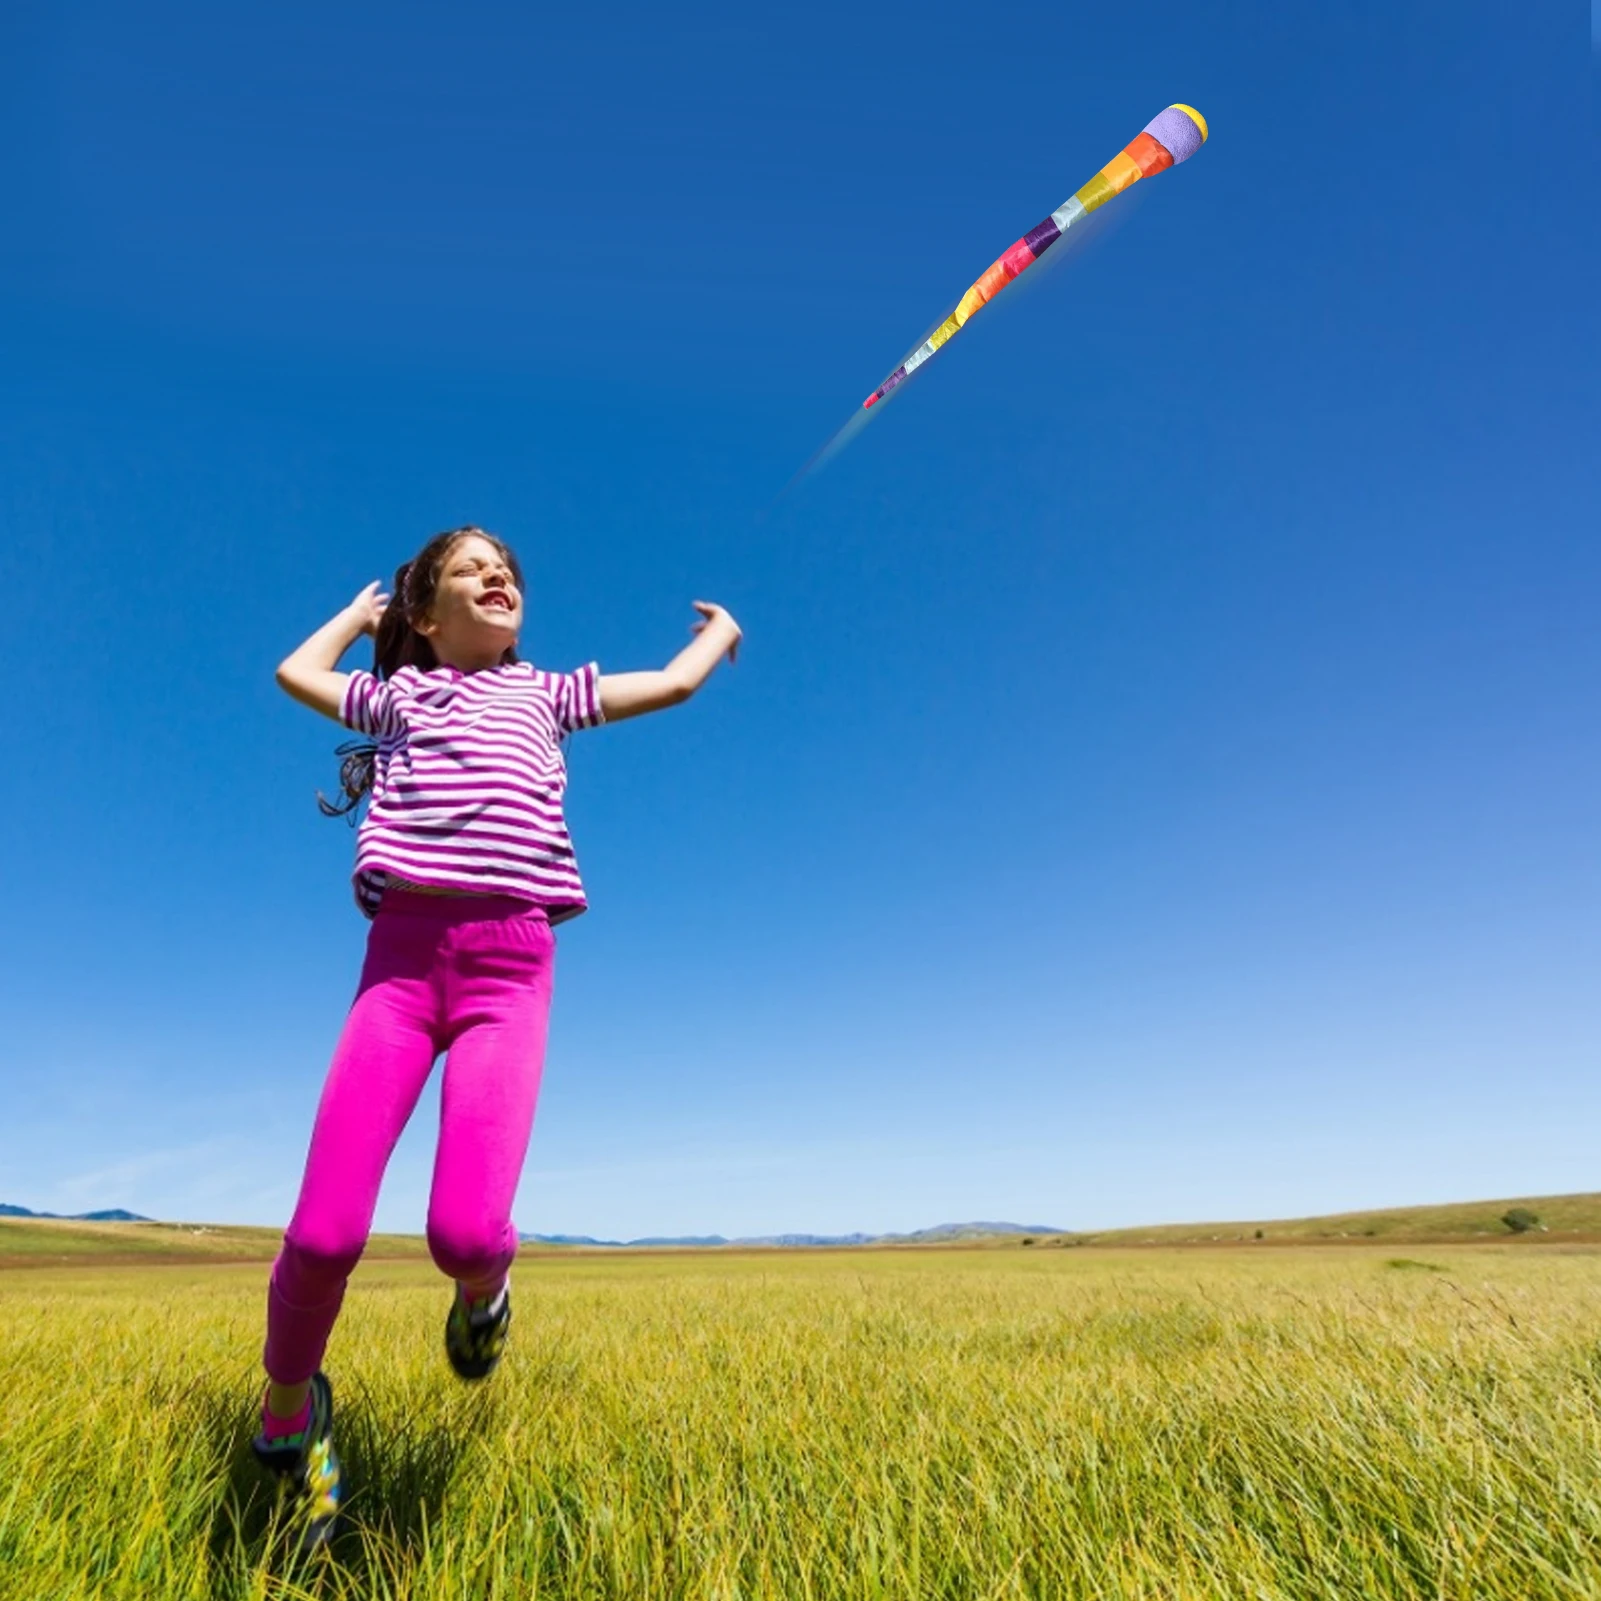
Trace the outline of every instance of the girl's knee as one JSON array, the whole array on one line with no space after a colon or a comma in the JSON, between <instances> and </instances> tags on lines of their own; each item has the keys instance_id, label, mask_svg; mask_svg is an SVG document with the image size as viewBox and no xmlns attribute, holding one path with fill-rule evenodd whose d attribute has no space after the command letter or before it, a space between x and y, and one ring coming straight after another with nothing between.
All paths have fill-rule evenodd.
<instances>
[{"instance_id":1,"label":"girl's knee","mask_svg":"<svg viewBox=\"0 0 1601 1601\"><path fill-rule=\"evenodd\" d=\"M360 1260L367 1239L364 1232L333 1230L293 1231L285 1235L274 1277L288 1293L292 1286L322 1291L344 1284Z\"/></svg>"},{"instance_id":2,"label":"girl's knee","mask_svg":"<svg viewBox=\"0 0 1601 1601\"><path fill-rule=\"evenodd\" d=\"M430 1218L427 1230L427 1240L431 1256L442 1273L453 1279L470 1283L485 1282L505 1272L516 1252L516 1234L510 1223L490 1227L483 1224Z\"/></svg>"}]
</instances>

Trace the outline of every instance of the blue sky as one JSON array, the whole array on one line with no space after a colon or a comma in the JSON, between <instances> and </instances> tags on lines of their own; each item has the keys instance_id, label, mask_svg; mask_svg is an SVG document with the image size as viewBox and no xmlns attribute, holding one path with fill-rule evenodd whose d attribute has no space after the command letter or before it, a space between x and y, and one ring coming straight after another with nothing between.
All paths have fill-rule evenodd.
<instances>
[{"instance_id":1,"label":"blue sky","mask_svg":"<svg viewBox=\"0 0 1601 1601\"><path fill-rule=\"evenodd\" d=\"M747 651L685 709L574 741L570 816L594 910L564 932L545 1089L517 1220L526 1229L604 1233L892 1229L978 1215L1086 1227L1601 1187L1601 920L1597 193L1591 56L1582 5L1145 7L1012 6L974 23L971 7L619 8L537 16L512 5L211 6L11 6L0 20L0 520L8 569L0 1199L61 1211L120 1204L159 1216L280 1223L291 1208L313 1104L361 959L346 829L315 814L338 735L273 687L285 650L439 527L474 519L514 542L531 577L527 652L547 665L655 666L683 640L692 597L722 599L746 625ZM1175 99L1206 112L1213 139L1194 161L1125 197L1087 249L995 305L829 469L780 499L789 478L980 270ZM378 1224L420 1228L434 1131L425 1108L394 1159Z\"/></svg>"}]
</instances>

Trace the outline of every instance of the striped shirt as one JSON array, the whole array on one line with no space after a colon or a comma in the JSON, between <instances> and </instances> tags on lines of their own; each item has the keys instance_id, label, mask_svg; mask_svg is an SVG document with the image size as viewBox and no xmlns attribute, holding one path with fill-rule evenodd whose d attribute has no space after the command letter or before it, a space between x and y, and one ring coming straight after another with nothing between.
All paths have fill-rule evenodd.
<instances>
[{"instance_id":1,"label":"striped shirt","mask_svg":"<svg viewBox=\"0 0 1601 1601\"><path fill-rule=\"evenodd\" d=\"M514 896L542 904L554 923L584 911L586 903L562 809L567 775L560 741L567 733L602 722L598 667L593 663L571 674L550 673L520 662L467 674L448 666L424 672L408 665L383 681L366 671L352 671L342 700L341 721L378 744L369 806L358 833L354 883L357 902L368 917L374 916L390 877L428 889Z\"/></svg>"}]
</instances>

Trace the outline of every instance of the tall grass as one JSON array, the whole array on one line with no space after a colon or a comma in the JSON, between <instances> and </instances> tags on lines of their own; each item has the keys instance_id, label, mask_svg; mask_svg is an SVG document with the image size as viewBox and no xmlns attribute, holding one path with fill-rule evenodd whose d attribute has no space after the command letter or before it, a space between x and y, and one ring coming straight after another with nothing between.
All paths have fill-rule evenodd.
<instances>
[{"instance_id":1,"label":"tall grass","mask_svg":"<svg viewBox=\"0 0 1601 1601\"><path fill-rule=\"evenodd\" d=\"M512 1353L489 1384L471 1389L453 1380L438 1348L447 1293L427 1268L383 1263L358 1274L329 1359L350 1496L348 1523L330 1559L298 1569L283 1556L270 1493L249 1460L264 1283L260 1267L0 1274L0 1597L10 1600L280 1597L1099 1598L1601 1598L1601 1258L1587 1251L1434 1249L1403 1259L1350 1248L1275 1252L1002 1252L539 1260L518 1267Z\"/></svg>"}]
</instances>

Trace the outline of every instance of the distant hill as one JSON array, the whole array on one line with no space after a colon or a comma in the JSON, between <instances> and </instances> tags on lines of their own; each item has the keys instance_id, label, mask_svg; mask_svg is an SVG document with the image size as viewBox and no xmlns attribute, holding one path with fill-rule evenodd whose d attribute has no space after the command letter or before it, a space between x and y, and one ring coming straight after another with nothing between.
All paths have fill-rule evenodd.
<instances>
[{"instance_id":1,"label":"distant hill","mask_svg":"<svg viewBox=\"0 0 1601 1601\"><path fill-rule=\"evenodd\" d=\"M1474 1243L1520 1237L1504 1219L1514 1210L1531 1214L1537 1221L1521 1238L1551 1240L1601 1240L1601 1192L1383 1209L1291 1219L1152 1225L1062 1236L1049 1243L1074 1246L1191 1245L1246 1243L1308 1244L1349 1242Z\"/></svg>"},{"instance_id":2,"label":"distant hill","mask_svg":"<svg viewBox=\"0 0 1601 1601\"><path fill-rule=\"evenodd\" d=\"M1007 1222L981 1221L977 1222L944 1224L903 1236L882 1236L887 1241L903 1241L913 1243L935 1243L1008 1235L1041 1237L1064 1234L1068 1231L1048 1225L1026 1225Z\"/></svg>"},{"instance_id":3,"label":"distant hill","mask_svg":"<svg viewBox=\"0 0 1601 1601\"><path fill-rule=\"evenodd\" d=\"M11 1208L0 1219L0 1268L80 1263L84 1265L134 1265L142 1263L235 1263L272 1261L282 1241L282 1228L177 1224L135 1219L118 1209L109 1220L52 1218ZM369 1259L422 1259L428 1254L422 1236L375 1236L368 1242Z\"/></svg>"},{"instance_id":4,"label":"distant hill","mask_svg":"<svg viewBox=\"0 0 1601 1601\"><path fill-rule=\"evenodd\" d=\"M824 1235L801 1233L739 1238L712 1236L604 1240L583 1236L522 1236L530 1244L623 1248L667 1247L802 1248L1004 1243L1015 1240L1051 1247L1189 1246L1248 1243L1304 1244L1375 1241L1426 1243L1475 1243L1519 1237L1503 1220L1510 1211L1522 1210L1538 1220L1522 1237L1549 1241L1601 1240L1601 1192L1385 1209L1299 1218L1153 1225L1089 1232L996 1221L945 1224L911 1233Z\"/></svg>"},{"instance_id":5,"label":"distant hill","mask_svg":"<svg viewBox=\"0 0 1601 1601\"><path fill-rule=\"evenodd\" d=\"M608 1248L677 1247L681 1248L725 1246L734 1243L721 1236L650 1237L626 1240L593 1237L582 1235L520 1233L518 1238L522 1243L565 1247Z\"/></svg>"},{"instance_id":6,"label":"distant hill","mask_svg":"<svg viewBox=\"0 0 1601 1601\"><path fill-rule=\"evenodd\" d=\"M0 1217L45 1219L84 1222L134 1222L145 1223L153 1221L147 1217L119 1208L66 1215L47 1212L36 1212L24 1207L0 1203Z\"/></svg>"},{"instance_id":7,"label":"distant hill","mask_svg":"<svg viewBox=\"0 0 1601 1601\"><path fill-rule=\"evenodd\" d=\"M946 1224L910 1233L825 1235L806 1233L788 1233L768 1236L728 1238L719 1235L670 1237L649 1236L626 1240L598 1239L590 1236L523 1234L519 1238L526 1243L566 1246L615 1248L703 1248L722 1247L745 1248L809 1248L946 1243L1012 1235L1051 1236L1064 1232L1049 1226L1034 1226L1003 1222L974 1222Z\"/></svg>"},{"instance_id":8,"label":"distant hill","mask_svg":"<svg viewBox=\"0 0 1601 1601\"><path fill-rule=\"evenodd\" d=\"M788 1234L730 1239L720 1236L650 1237L622 1242L575 1235L523 1235L528 1244L559 1248L778 1249L840 1247L968 1246L982 1249L1035 1248L1248 1247L1386 1244L1475 1244L1502 1241L1601 1242L1601 1192L1376 1210L1294 1219L1160 1225L1077 1233L1005 1222L952 1223L904 1234ZM281 1243L281 1228L158 1223L117 1208L70 1218L53 1217L13 1205L0 1205L0 1267L79 1262L109 1265L170 1262L246 1263L271 1261ZM422 1235L374 1235L366 1253L370 1261L426 1259L427 1249ZM1516 1213L1517 1230L1505 1220Z\"/></svg>"}]
</instances>

